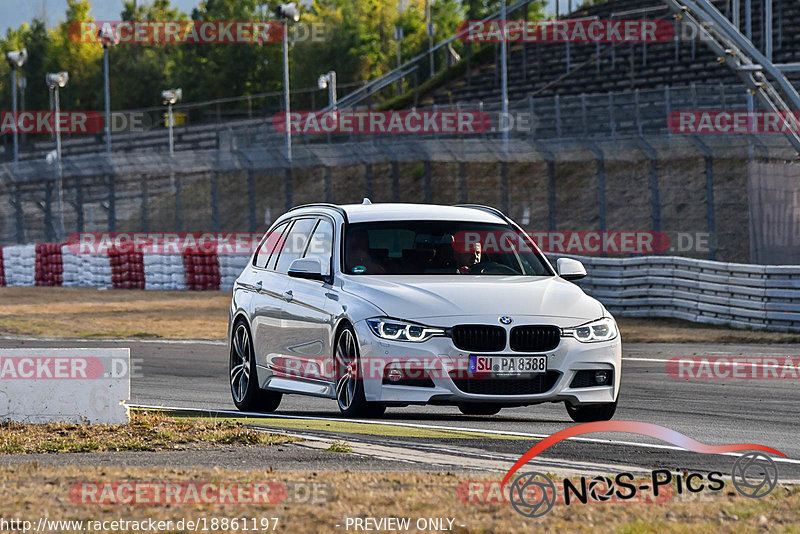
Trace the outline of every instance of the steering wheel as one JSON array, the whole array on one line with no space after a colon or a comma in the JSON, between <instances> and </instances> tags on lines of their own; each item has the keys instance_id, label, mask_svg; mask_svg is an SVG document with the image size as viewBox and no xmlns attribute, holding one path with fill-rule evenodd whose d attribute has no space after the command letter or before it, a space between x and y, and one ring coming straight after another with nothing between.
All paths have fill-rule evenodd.
<instances>
[{"instance_id":1,"label":"steering wheel","mask_svg":"<svg viewBox=\"0 0 800 534\"><path fill-rule=\"evenodd\" d=\"M516 270L504 264L499 263L495 262L489 262L478 269L478 274L510 274L514 275L519 274Z\"/></svg>"}]
</instances>

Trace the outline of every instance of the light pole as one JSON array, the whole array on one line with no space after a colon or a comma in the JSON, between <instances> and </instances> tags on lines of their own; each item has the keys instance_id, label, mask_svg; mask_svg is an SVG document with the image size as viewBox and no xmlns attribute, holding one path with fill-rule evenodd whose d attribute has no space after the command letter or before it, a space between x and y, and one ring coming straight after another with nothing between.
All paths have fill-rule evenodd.
<instances>
[{"instance_id":1,"label":"light pole","mask_svg":"<svg viewBox=\"0 0 800 534\"><path fill-rule=\"evenodd\" d=\"M431 16L431 9L430 0L426 0L425 8L426 30L428 36L429 44L430 77L433 78L435 72L434 57L432 49L433 45L434 28Z\"/></svg>"},{"instance_id":2,"label":"light pole","mask_svg":"<svg viewBox=\"0 0 800 534\"><path fill-rule=\"evenodd\" d=\"M106 148L107 155L110 156L111 152L111 132L110 109L109 71L109 58L108 60L109 47L116 44L116 36L110 26L105 26L97 32L103 47L104 77L105 118L105 126Z\"/></svg>"},{"instance_id":3,"label":"light pole","mask_svg":"<svg viewBox=\"0 0 800 534\"><path fill-rule=\"evenodd\" d=\"M21 91L20 98L20 104L19 108L20 112L24 112L26 108L25 103L25 98L27 83L27 79L24 75L18 78L18 86Z\"/></svg>"},{"instance_id":4,"label":"light pole","mask_svg":"<svg viewBox=\"0 0 800 534\"><path fill-rule=\"evenodd\" d=\"M63 206L63 181L61 161L60 115L60 111L59 90L67 84L69 77L67 71L62 71L58 73L50 73L46 75L46 85L53 91L54 97L54 104L55 114L54 118L56 139L56 166L57 178L58 200L59 223L58 240L63 241L65 234Z\"/></svg>"},{"instance_id":5,"label":"light pole","mask_svg":"<svg viewBox=\"0 0 800 534\"><path fill-rule=\"evenodd\" d=\"M507 75L507 56L506 21L506 0L501 0L500 17L503 30L501 41L501 121L503 149L506 153L508 150L508 125L506 121L508 120L508 98Z\"/></svg>"},{"instance_id":6,"label":"light pole","mask_svg":"<svg viewBox=\"0 0 800 534\"><path fill-rule=\"evenodd\" d=\"M327 73L319 76L318 81L318 88L322 90L327 88L329 97L329 105L333 111L337 109L337 98L336 75L336 71L330 71Z\"/></svg>"},{"instance_id":7,"label":"light pole","mask_svg":"<svg viewBox=\"0 0 800 534\"><path fill-rule=\"evenodd\" d=\"M13 138L13 154L15 170L18 170L18 128L17 105L17 70L23 66L27 58L27 50L24 48L18 51L11 51L6 54L6 58L11 68L12 84L12 116L14 121Z\"/></svg>"},{"instance_id":8,"label":"light pole","mask_svg":"<svg viewBox=\"0 0 800 534\"><path fill-rule=\"evenodd\" d=\"M168 106L168 118L169 140L169 149L170 155L174 155L174 150L173 129L174 121L172 107L175 103L182 99L182 89L178 88L179 89L172 89L166 90L161 93L163 103Z\"/></svg>"},{"instance_id":9,"label":"light pole","mask_svg":"<svg viewBox=\"0 0 800 534\"><path fill-rule=\"evenodd\" d=\"M275 13L278 18L282 19L283 29L283 64L285 121L286 134L286 149L287 159L291 165L292 157L292 148L290 122L290 93L288 43L288 24L290 20L295 22L299 21L299 12L296 2L286 3L275 8Z\"/></svg>"},{"instance_id":10,"label":"light pole","mask_svg":"<svg viewBox=\"0 0 800 534\"><path fill-rule=\"evenodd\" d=\"M404 36L403 26L395 26L394 31L394 38L396 42L396 49L397 69L400 69L401 65L401 42ZM402 78L398 77L397 90L398 96L402 95Z\"/></svg>"}]
</instances>

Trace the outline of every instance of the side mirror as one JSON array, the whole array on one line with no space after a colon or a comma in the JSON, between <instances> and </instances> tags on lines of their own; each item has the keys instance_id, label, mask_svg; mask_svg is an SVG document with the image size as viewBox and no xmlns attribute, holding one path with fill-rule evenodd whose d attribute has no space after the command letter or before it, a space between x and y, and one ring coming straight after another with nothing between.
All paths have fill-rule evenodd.
<instances>
[{"instance_id":1,"label":"side mirror","mask_svg":"<svg viewBox=\"0 0 800 534\"><path fill-rule=\"evenodd\" d=\"M577 280L586 277L587 275L585 268L581 262L570 258L559 258L557 261L557 271L559 276L566 280Z\"/></svg>"},{"instance_id":2,"label":"side mirror","mask_svg":"<svg viewBox=\"0 0 800 534\"><path fill-rule=\"evenodd\" d=\"M289 267L288 274L290 277L314 280L324 281L326 277L322 273L322 265L319 258L299 258L292 261Z\"/></svg>"}]
</instances>

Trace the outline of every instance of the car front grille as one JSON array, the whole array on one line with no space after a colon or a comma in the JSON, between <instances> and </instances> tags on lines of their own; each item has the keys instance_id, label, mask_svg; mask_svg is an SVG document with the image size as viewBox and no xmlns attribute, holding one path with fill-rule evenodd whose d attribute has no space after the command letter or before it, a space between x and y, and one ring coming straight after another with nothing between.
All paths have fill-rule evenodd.
<instances>
[{"instance_id":1,"label":"car front grille","mask_svg":"<svg viewBox=\"0 0 800 534\"><path fill-rule=\"evenodd\" d=\"M552 350L556 348L560 341L560 328L555 326L541 325L532 325L530 326L519 326L515 327L511 330L510 341L510 346L511 350L519 352L542 352Z\"/></svg>"},{"instance_id":2,"label":"car front grille","mask_svg":"<svg viewBox=\"0 0 800 534\"><path fill-rule=\"evenodd\" d=\"M502 327L486 325L460 325L453 327L451 335L454 345L458 348L465 351L476 351L480 352L493 351L501 351L505 349L506 341L506 331Z\"/></svg>"},{"instance_id":3,"label":"car front grille","mask_svg":"<svg viewBox=\"0 0 800 534\"><path fill-rule=\"evenodd\" d=\"M524 395L545 393L554 387L561 373L554 371L549 371L526 378L453 378L453 382L459 390L465 393L489 395ZM451 377L455 376L454 372Z\"/></svg>"}]
</instances>

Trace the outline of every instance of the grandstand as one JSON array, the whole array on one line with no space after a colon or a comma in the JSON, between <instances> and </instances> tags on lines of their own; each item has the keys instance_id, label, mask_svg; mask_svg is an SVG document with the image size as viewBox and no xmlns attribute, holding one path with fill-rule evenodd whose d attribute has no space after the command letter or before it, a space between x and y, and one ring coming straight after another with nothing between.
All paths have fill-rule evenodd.
<instances>
[{"instance_id":1,"label":"grandstand","mask_svg":"<svg viewBox=\"0 0 800 534\"><path fill-rule=\"evenodd\" d=\"M522 101L531 96L542 97L577 95L584 93L630 92L636 90L659 90L655 94L662 94L665 87L687 87L693 84L722 85L726 91L745 93L734 72L717 61L717 55L696 39L677 39L669 42L640 44L619 43L591 44L527 43L510 45L508 60L508 90L510 103ZM464 75L420 99L424 103L428 97L432 103L446 105L454 102L473 103L497 100L500 83L498 56L496 52L490 61L475 65ZM576 11L565 18L597 18L601 20L674 20L673 15L663 0L616 0ZM773 24L775 28L774 63L791 63L800 61L800 33L790 29L800 27L800 3L776 0ZM763 49L763 29L759 11L754 9L752 42ZM728 0L713 0L713 4L725 15L732 3ZM721 103L722 96L713 89L708 97ZM795 82L800 81L800 73L789 73L788 78Z\"/></svg>"}]
</instances>

